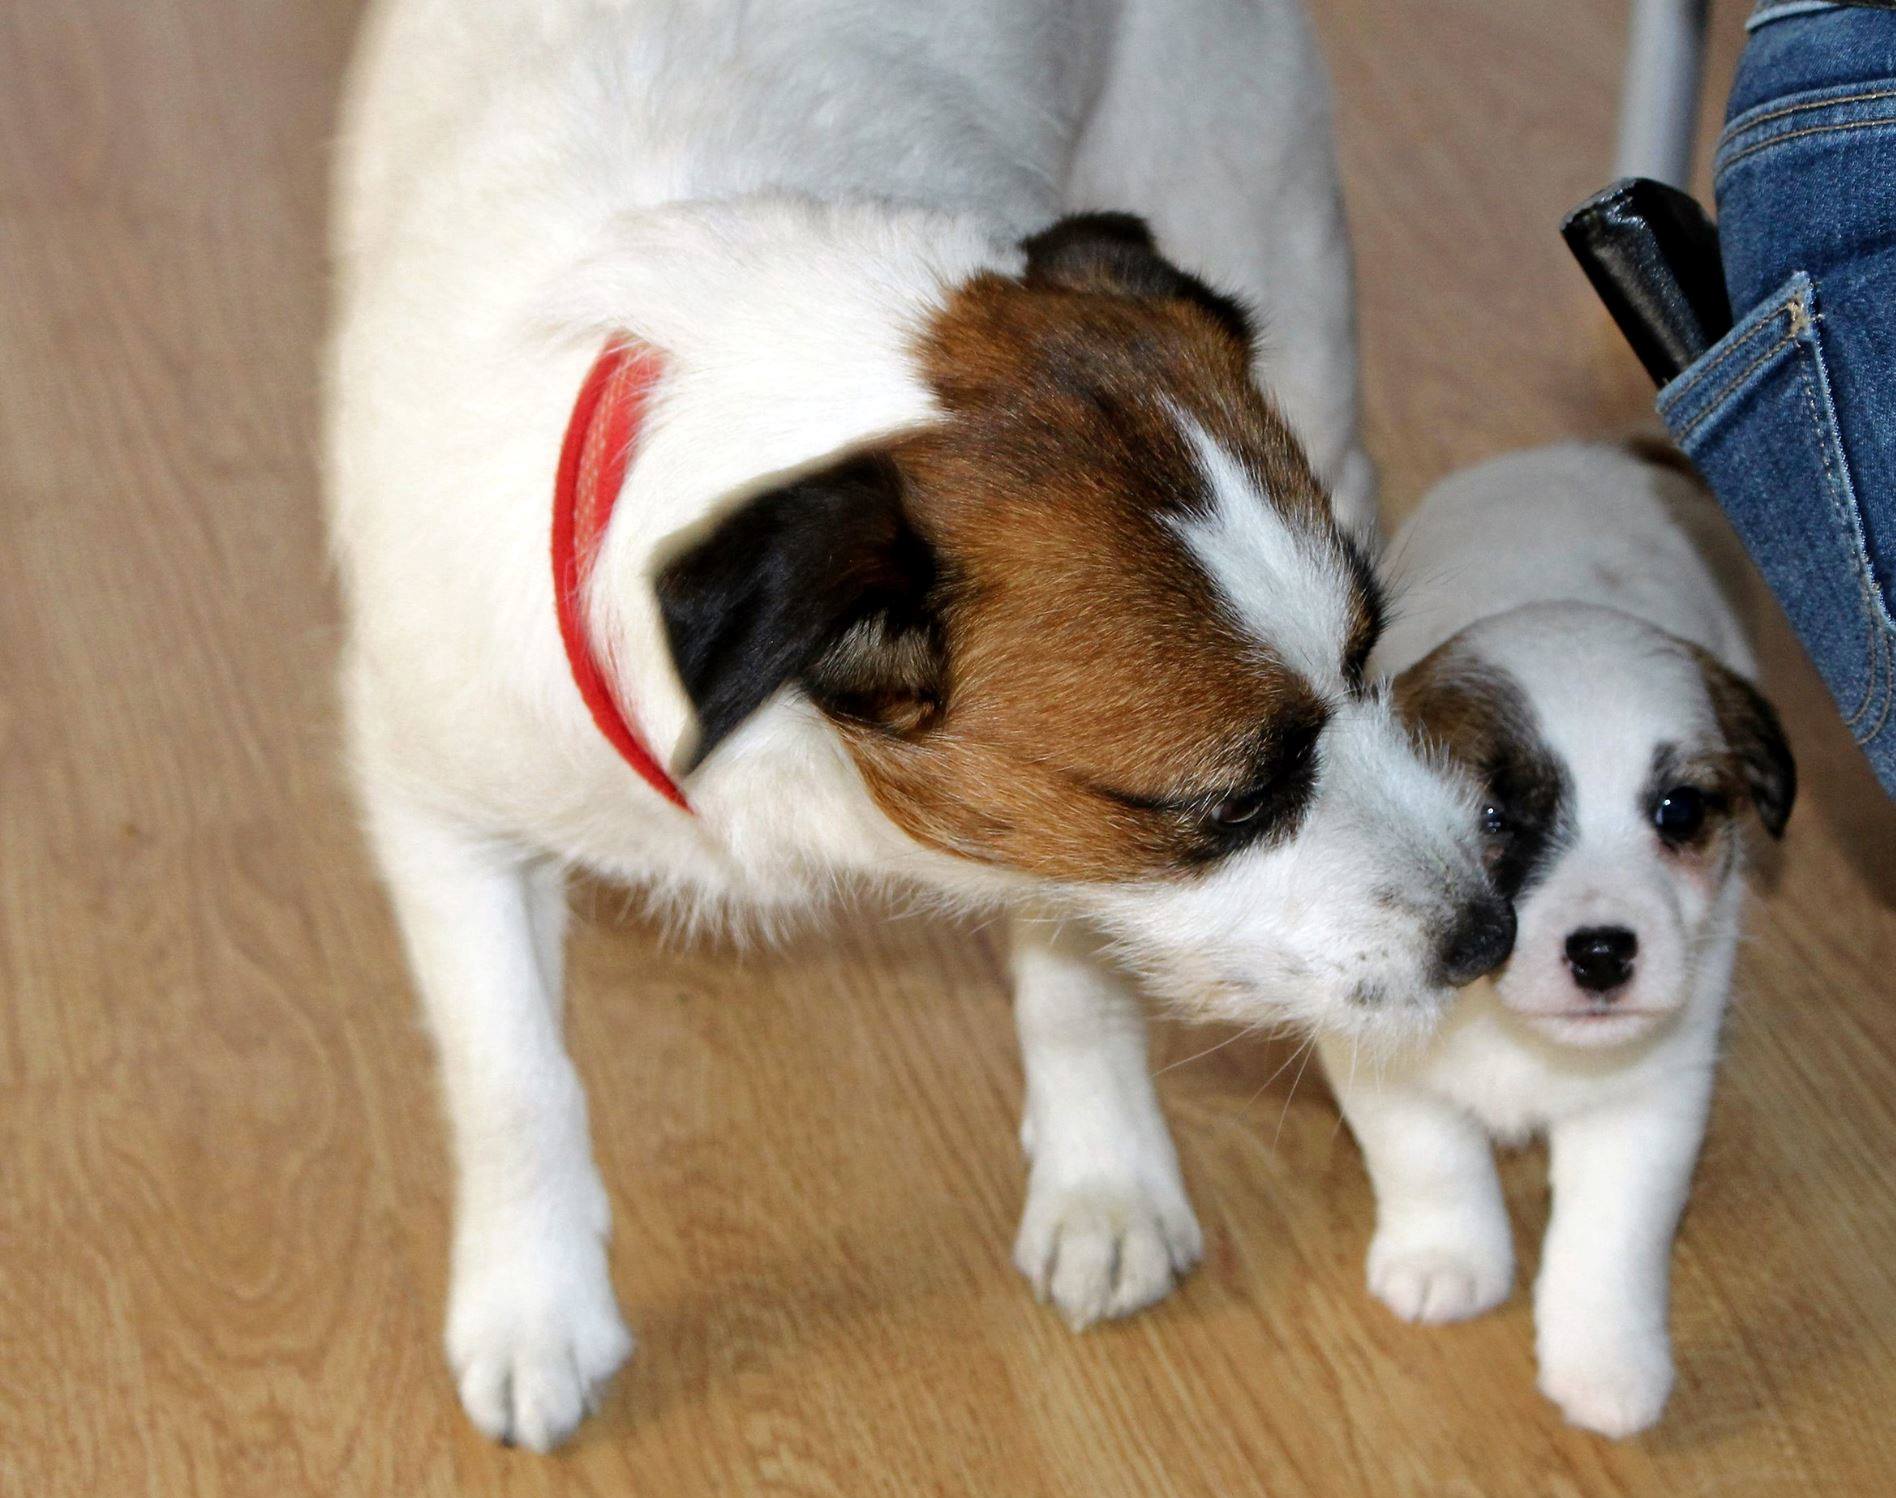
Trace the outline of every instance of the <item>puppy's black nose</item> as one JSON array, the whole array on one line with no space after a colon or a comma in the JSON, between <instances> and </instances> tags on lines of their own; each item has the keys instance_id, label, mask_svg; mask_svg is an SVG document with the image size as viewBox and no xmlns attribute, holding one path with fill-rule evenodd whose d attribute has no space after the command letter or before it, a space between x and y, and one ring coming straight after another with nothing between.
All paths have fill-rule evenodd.
<instances>
[{"instance_id":1,"label":"puppy's black nose","mask_svg":"<svg viewBox=\"0 0 1896 1498\"><path fill-rule=\"evenodd\" d=\"M1631 975L1637 944L1636 935L1625 927L1585 927L1571 933L1565 943L1566 957L1577 985L1585 990L1603 995L1623 985Z\"/></svg>"},{"instance_id":2,"label":"puppy's black nose","mask_svg":"<svg viewBox=\"0 0 1896 1498\"><path fill-rule=\"evenodd\" d=\"M1472 903L1463 910L1444 941L1439 953L1440 969L1444 981L1452 986L1463 986L1488 973L1505 961L1512 951L1516 932L1516 919L1512 904L1498 896L1488 895Z\"/></svg>"}]
</instances>

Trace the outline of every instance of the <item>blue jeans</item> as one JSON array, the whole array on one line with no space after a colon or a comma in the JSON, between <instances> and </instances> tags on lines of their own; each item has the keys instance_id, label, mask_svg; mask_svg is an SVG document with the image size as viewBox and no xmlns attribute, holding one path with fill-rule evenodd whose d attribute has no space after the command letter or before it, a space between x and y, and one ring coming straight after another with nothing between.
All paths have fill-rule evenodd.
<instances>
[{"instance_id":1,"label":"blue jeans","mask_svg":"<svg viewBox=\"0 0 1896 1498\"><path fill-rule=\"evenodd\" d=\"M1714 167L1725 278L1737 326L1659 393L1660 416L1708 480L1782 605L1886 790L1896 796L1896 12L1816 4L1811 0L1768 0L1755 11Z\"/></svg>"}]
</instances>

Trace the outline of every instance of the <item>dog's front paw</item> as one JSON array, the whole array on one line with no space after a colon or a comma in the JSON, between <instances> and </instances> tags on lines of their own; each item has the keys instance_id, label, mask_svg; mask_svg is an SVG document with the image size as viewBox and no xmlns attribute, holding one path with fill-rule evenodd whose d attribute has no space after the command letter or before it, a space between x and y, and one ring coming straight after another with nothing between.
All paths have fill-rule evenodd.
<instances>
[{"instance_id":1,"label":"dog's front paw","mask_svg":"<svg viewBox=\"0 0 1896 1498\"><path fill-rule=\"evenodd\" d=\"M465 1409L476 1427L495 1440L544 1452L561 1443L595 1405L603 1385L630 1355L634 1344L614 1301L601 1238L587 1233L580 1242L508 1248L486 1244L460 1255L452 1289L446 1340L447 1352Z\"/></svg>"},{"instance_id":2,"label":"dog's front paw","mask_svg":"<svg viewBox=\"0 0 1896 1498\"><path fill-rule=\"evenodd\" d=\"M1399 1317L1410 1322L1433 1324L1466 1319L1493 1309L1507 1298L1513 1277L1512 1248L1504 1232L1405 1234L1384 1229L1373 1240L1367 1263L1367 1288Z\"/></svg>"},{"instance_id":3,"label":"dog's front paw","mask_svg":"<svg viewBox=\"0 0 1896 1498\"><path fill-rule=\"evenodd\" d=\"M1203 1254L1202 1233L1182 1190L1107 1180L1054 1182L1036 1167L1030 1184L1028 1201L1013 1258L1042 1301L1051 1300L1076 1332L1102 1319L1127 1316L1162 1299Z\"/></svg>"},{"instance_id":4,"label":"dog's front paw","mask_svg":"<svg viewBox=\"0 0 1896 1498\"><path fill-rule=\"evenodd\" d=\"M1662 1337L1600 1336L1595 1333L1541 1339L1539 1389L1557 1405L1570 1423L1616 1439L1627 1437L1652 1426L1661 1415L1672 1386L1674 1374L1667 1340Z\"/></svg>"}]
</instances>

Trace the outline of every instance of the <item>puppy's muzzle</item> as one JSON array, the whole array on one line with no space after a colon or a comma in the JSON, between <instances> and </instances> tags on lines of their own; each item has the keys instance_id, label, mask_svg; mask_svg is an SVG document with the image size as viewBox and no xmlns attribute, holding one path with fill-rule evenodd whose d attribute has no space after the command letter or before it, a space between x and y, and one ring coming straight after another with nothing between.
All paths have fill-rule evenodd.
<instances>
[{"instance_id":1,"label":"puppy's muzzle","mask_svg":"<svg viewBox=\"0 0 1896 1498\"><path fill-rule=\"evenodd\" d=\"M1502 964L1512 952L1516 934L1516 919L1512 904L1497 895L1488 892L1464 907L1442 942L1437 958L1441 980L1449 986L1461 987L1489 973Z\"/></svg>"}]
</instances>

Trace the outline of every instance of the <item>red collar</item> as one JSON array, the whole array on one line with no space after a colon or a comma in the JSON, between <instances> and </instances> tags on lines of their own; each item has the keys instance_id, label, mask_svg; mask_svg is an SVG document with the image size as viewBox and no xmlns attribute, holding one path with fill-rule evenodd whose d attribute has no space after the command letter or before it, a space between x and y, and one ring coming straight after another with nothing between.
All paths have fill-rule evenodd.
<instances>
[{"instance_id":1,"label":"red collar","mask_svg":"<svg viewBox=\"0 0 1896 1498\"><path fill-rule=\"evenodd\" d=\"M552 522L552 572L559 629L573 680L598 729L642 779L668 801L690 813L689 803L623 712L587 636L583 620L584 590L624 481L649 396L664 371L662 357L644 346L614 338L606 344L582 385L567 426L557 472Z\"/></svg>"}]
</instances>

